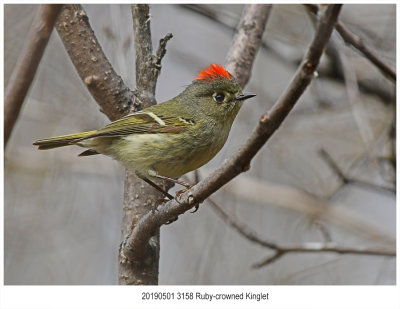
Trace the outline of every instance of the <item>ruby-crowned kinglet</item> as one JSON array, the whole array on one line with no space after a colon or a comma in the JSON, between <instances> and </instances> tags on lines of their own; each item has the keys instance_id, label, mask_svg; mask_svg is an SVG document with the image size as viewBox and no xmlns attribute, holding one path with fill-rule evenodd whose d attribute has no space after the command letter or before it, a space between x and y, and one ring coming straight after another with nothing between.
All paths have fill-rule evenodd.
<instances>
[{"instance_id":1,"label":"ruby-crowned kinglet","mask_svg":"<svg viewBox=\"0 0 400 309\"><path fill-rule=\"evenodd\" d=\"M90 131L38 140L33 143L40 149L48 149L71 145L76 145L87 148L80 156L99 154L107 155L123 163L126 167L134 170L139 177L147 181L154 178L169 179L177 178L186 173L202 166L215 156L226 142L233 122L244 100L256 96L252 94L243 94L242 90L235 78L220 65L213 64L199 72L196 78L182 93L170 100L150 107L117 120L98 130Z\"/></svg>"}]
</instances>

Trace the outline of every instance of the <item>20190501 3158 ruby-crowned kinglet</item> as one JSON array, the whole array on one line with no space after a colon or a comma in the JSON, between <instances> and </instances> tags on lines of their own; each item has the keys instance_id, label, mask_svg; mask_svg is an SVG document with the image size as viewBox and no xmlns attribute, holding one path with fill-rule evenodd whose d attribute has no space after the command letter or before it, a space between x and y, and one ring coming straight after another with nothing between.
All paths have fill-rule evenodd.
<instances>
[{"instance_id":1,"label":"20190501 3158 ruby-crowned kinglet","mask_svg":"<svg viewBox=\"0 0 400 309\"><path fill-rule=\"evenodd\" d=\"M107 155L119 161L128 168L134 170L139 177L159 189L153 182L156 178L174 180L183 175L202 166L215 156L224 145L228 137L233 122L241 107L244 100L255 96L255 94L245 94L233 76L224 69L222 65L213 64L199 72L196 79L182 92L172 99L128 115L107 125L101 129L38 140L33 143L40 149L49 149L71 145L76 145L87 148L80 156L99 154ZM169 194L161 189L164 194L171 198Z\"/></svg>"}]
</instances>

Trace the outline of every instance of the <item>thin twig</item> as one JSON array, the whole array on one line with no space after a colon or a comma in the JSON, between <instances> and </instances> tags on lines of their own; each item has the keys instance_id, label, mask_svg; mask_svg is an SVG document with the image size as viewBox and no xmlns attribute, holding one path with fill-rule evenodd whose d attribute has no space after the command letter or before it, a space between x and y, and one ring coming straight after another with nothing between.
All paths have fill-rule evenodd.
<instances>
[{"instance_id":1,"label":"thin twig","mask_svg":"<svg viewBox=\"0 0 400 309\"><path fill-rule=\"evenodd\" d=\"M357 179L351 177L346 175L344 172L338 165L331 156L325 149L321 149L319 153L324 160L328 165L331 168L344 184L353 183L358 184L377 190L383 190L388 191L394 193L396 193L396 188L394 187L390 187L386 186L378 185L365 181Z\"/></svg>"},{"instance_id":2,"label":"thin twig","mask_svg":"<svg viewBox=\"0 0 400 309\"><path fill-rule=\"evenodd\" d=\"M160 39L158 48L156 54L155 64L156 68L161 69L161 61L164 56L165 56L166 52L166 46L167 42L174 36L170 33L168 33L164 38Z\"/></svg>"},{"instance_id":3,"label":"thin twig","mask_svg":"<svg viewBox=\"0 0 400 309\"><path fill-rule=\"evenodd\" d=\"M328 41L340 11L342 5L329 5L321 17L318 28L308 51L305 57L288 88L268 113L262 116L259 123L242 148L211 175L177 198L157 207L156 211L148 212L135 227L127 242L132 249L140 250L147 245L147 241L156 232L161 225L177 217L205 199L239 174L247 170L252 159L282 123L313 78L323 51L325 46ZM128 259L134 259L135 256L130 255ZM137 250L131 250L128 254ZM143 239L147 239L144 243Z\"/></svg>"},{"instance_id":4,"label":"thin twig","mask_svg":"<svg viewBox=\"0 0 400 309\"><path fill-rule=\"evenodd\" d=\"M96 101L101 107L102 112L111 120L116 120L134 110L138 110L139 106L135 99L134 93L125 85L121 77L116 73L103 51L90 25L88 16L82 6L78 4L65 4L56 23L56 28L61 39L80 77L87 87L89 91Z\"/></svg>"},{"instance_id":5,"label":"thin twig","mask_svg":"<svg viewBox=\"0 0 400 309\"><path fill-rule=\"evenodd\" d=\"M44 4L39 6L39 10L34 20L25 45L10 78L5 92L4 109L4 147L6 146L21 109L23 103L34 77L53 29L56 19L63 5L56 4Z\"/></svg>"},{"instance_id":6,"label":"thin twig","mask_svg":"<svg viewBox=\"0 0 400 309\"><path fill-rule=\"evenodd\" d=\"M392 257L396 257L396 250L392 248L365 248L361 247L347 246L339 245L333 242L328 243L307 243L296 245L279 246L279 249L275 251L273 255L268 257L261 261L254 264L253 265L254 268L259 268L270 264L278 259L284 255L291 253L330 253L343 254L364 255L381 256Z\"/></svg>"},{"instance_id":7,"label":"thin twig","mask_svg":"<svg viewBox=\"0 0 400 309\"><path fill-rule=\"evenodd\" d=\"M202 4L187 4L183 3L178 5L185 9L200 15L201 16L207 18L211 22L217 23L233 33L236 31L237 24L237 20L238 20L240 16L233 12L226 10L216 10L215 7L210 6Z\"/></svg>"},{"instance_id":8,"label":"thin twig","mask_svg":"<svg viewBox=\"0 0 400 309\"><path fill-rule=\"evenodd\" d=\"M326 150L322 148L319 152L320 155L325 161L328 165L335 173L340 179L344 184L346 184L350 181L349 180L341 169L336 163L331 156Z\"/></svg>"},{"instance_id":9,"label":"thin twig","mask_svg":"<svg viewBox=\"0 0 400 309\"><path fill-rule=\"evenodd\" d=\"M165 54L167 41L172 38L172 34L167 34L164 38L160 40L160 44L156 55L153 55L150 26L151 17L148 5L132 5L133 24L135 41L136 57L136 89L141 101L144 103L143 107L147 107L156 103L155 96L156 84L161 68L161 59Z\"/></svg>"},{"instance_id":10,"label":"thin twig","mask_svg":"<svg viewBox=\"0 0 400 309\"><path fill-rule=\"evenodd\" d=\"M221 207L210 197L206 200L212 207L224 222L228 224L244 237L250 241L255 243L261 246L266 247L273 250L278 250L279 246L272 242L263 239L254 231L244 224L239 222L228 215L228 213Z\"/></svg>"}]
</instances>

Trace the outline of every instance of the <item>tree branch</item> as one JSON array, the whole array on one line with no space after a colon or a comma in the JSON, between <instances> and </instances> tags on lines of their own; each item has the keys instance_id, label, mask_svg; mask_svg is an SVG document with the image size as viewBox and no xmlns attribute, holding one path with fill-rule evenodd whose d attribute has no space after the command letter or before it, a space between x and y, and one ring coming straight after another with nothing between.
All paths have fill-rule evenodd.
<instances>
[{"instance_id":1,"label":"tree branch","mask_svg":"<svg viewBox=\"0 0 400 309\"><path fill-rule=\"evenodd\" d=\"M4 111L4 147L6 146L21 109L23 102L32 82L45 49L51 34L58 15L63 5L44 4L39 6L39 10L32 24L31 30L28 36L27 40L11 76L5 92Z\"/></svg>"},{"instance_id":2,"label":"tree branch","mask_svg":"<svg viewBox=\"0 0 400 309\"><path fill-rule=\"evenodd\" d=\"M141 285L146 284L154 285L158 283L159 251L160 247L159 240L159 229L156 229L150 240L147 237L146 244L140 253L140 258L133 262L128 260L123 249L127 238L135 227L143 215L155 208L158 200L162 200L164 196L159 192L150 186L144 186L142 180L138 179L134 172L127 169L125 176L125 185L122 230L122 239L121 248L119 254L119 283L124 285L131 284ZM166 45L168 40L172 38L172 34L168 34L160 40L160 44L155 56L152 54L153 50L151 41L150 20L149 5L132 5L133 28L135 40L136 60L136 88L135 92L141 107L147 107L156 103L155 96L156 83L161 69L161 61L166 52ZM161 186L165 188L170 184L161 182Z\"/></svg>"},{"instance_id":3,"label":"tree branch","mask_svg":"<svg viewBox=\"0 0 400 309\"><path fill-rule=\"evenodd\" d=\"M135 99L134 94L124 83L122 79L114 70L103 51L89 23L89 19L84 9L78 4L65 4L56 23L56 28L61 39L80 77L85 84L95 100L101 107L102 112L111 120L115 120L133 111L139 110L140 105Z\"/></svg>"},{"instance_id":4,"label":"tree branch","mask_svg":"<svg viewBox=\"0 0 400 309\"><path fill-rule=\"evenodd\" d=\"M158 70L154 70L152 58L152 47L150 25L150 20L149 5L132 5L131 7L132 13L136 55L136 88L140 94L142 100L146 101L145 107L156 104L155 97L155 91L158 74Z\"/></svg>"},{"instance_id":5,"label":"tree branch","mask_svg":"<svg viewBox=\"0 0 400 309\"><path fill-rule=\"evenodd\" d=\"M336 25L336 29L346 43L351 45L361 52L364 56L368 59L386 76L394 82L396 82L396 72L386 63L379 58L372 49L365 45L361 38L355 35L341 22Z\"/></svg>"},{"instance_id":6,"label":"tree branch","mask_svg":"<svg viewBox=\"0 0 400 309\"><path fill-rule=\"evenodd\" d=\"M145 103L143 107L147 107L156 104L155 96L156 84L161 68L161 60L166 52L166 43L172 38L172 34L167 34L164 38L160 40L160 44L158 49L156 55L151 54L153 51L151 39L150 22L151 18L148 5L132 5L133 26L135 38L136 60L136 85L137 95L139 96L141 101Z\"/></svg>"},{"instance_id":7,"label":"tree branch","mask_svg":"<svg viewBox=\"0 0 400 309\"><path fill-rule=\"evenodd\" d=\"M159 227L193 207L205 199L220 188L229 181L244 171L248 170L251 159L256 155L259 150L278 128L313 78L324 48L329 39L341 8L341 5L329 5L321 17L315 36L305 57L288 88L272 108L269 113L262 116L259 123L243 147L211 175L177 198L157 207L157 209L147 213L138 223L127 240L127 245L131 250L126 250L128 259L134 260L135 256L134 252L141 251L146 245L149 238L156 232Z\"/></svg>"},{"instance_id":8,"label":"tree branch","mask_svg":"<svg viewBox=\"0 0 400 309\"><path fill-rule=\"evenodd\" d=\"M342 38L347 44L351 45L360 52L378 68L383 74L394 82L396 82L396 72L386 63L379 58L372 49L365 45L361 38L352 33L341 21L338 21L335 27L337 32L339 33ZM318 5L312 4L306 4L306 6L309 10L315 14L318 14L319 10Z\"/></svg>"}]
</instances>

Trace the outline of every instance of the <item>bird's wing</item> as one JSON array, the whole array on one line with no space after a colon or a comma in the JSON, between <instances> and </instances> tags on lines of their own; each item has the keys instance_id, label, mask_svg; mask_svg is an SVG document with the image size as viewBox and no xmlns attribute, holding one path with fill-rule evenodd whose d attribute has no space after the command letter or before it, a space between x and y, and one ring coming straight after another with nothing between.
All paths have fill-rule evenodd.
<instances>
[{"instance_id":1,"label":"bird's wing","mask_svg":"<svg viewBox=\"0 0 400 309\"><path fill-rule=\"evenodd\" d=\"M96 137L106 137L125 136L131 134L146 134L165 133L176 134L195 124L193 120L179 117L168 117L156 114L152 112L138 112L126 116L109 124L103 128L96 131L92 134L83 138L86 139Z\"/></svg>"}]
</instances>

